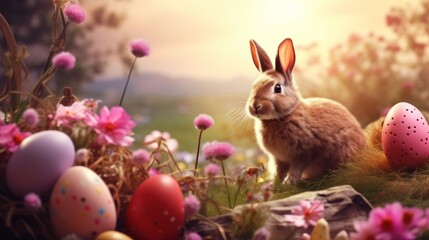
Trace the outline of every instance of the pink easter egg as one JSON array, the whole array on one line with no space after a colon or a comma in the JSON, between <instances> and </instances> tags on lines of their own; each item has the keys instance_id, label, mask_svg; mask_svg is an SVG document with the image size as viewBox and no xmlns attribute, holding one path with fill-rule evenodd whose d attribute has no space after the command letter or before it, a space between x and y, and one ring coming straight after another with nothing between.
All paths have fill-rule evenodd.
<instances>
[{"instance_id":1,"label":"pink easter egg","mask_svg":"<svg viewBox=\"0 0 429 240\"><path fill-rule=\"evenodd\" d=\"M429 126L424 116L417 108L410 104L405 102L400 102L393 106L389 111L384 121L382 129L382 147L385 154L391 167L395 169L399 169L403 168L408 169L414 169L423 166L429 157Z\"/></svg>"},{"instance_id":2,"label":"pink easter egg","mask_svg":"<svg viewBox=\"0 0 429 240\"><path fill-rule=\"evenodd\" d=\"M90 169L82 166L76 166L68 169L58 180L52 192L49 205L50 215L52 226L58 238L61 239L73 234L80 239L95 239L101 233L115 229L117 217L115 207L112 196L107 186L101 178L94 172Z\"/></svg>"}]
</instances>

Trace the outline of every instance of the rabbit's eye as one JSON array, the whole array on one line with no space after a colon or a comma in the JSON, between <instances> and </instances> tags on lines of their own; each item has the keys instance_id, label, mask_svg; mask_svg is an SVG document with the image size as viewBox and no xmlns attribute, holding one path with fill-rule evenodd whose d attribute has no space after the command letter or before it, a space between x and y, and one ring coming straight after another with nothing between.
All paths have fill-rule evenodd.
<instances>
[{"instance_id":1,"label":"rabbit's eye","mask_svg":"<svg viewBox=\"0 0 429 240\"><path fill-rule=\"evenodd\" d=\"M274 88L274 92L277 93L281 93L282 89L280 84L276 84Z\"/></svg>"}]
</instances>

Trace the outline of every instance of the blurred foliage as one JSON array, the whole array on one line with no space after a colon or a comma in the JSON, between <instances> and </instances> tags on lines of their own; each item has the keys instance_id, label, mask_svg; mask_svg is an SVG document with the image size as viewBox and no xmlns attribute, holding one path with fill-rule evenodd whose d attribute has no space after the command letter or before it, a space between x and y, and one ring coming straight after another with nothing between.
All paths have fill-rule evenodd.
<instances>
[{"instance_id":1,"label":"blurred foliage","mask_svg":"<svg viewBox=\"0 0 429 240\"><path fill-rule=\"evenodd\" d=\"M95 44L91 39L95 29L115 29L119 27L125 18L125 13L119 11L110 7L114 2L132 1L130 0L110 0L97 3L86 0L81 0L80 3L87 11L87 19L84 24L80 25L71 24L67 32L67 44L66 49L56 49L56 53L62 50L71 51L78 58L85 61L77 61L76 67L69 71L56 71L54 79L55 94L61 95L61 91L65 86L69 86L76 90L78 90L82 83L93 80L94 76L103 72L105 68L107 59L114 54L120 54L120 49L112 49L114 48L103 49L97 48ZM17 42L20 46L24 45L28 46L29 56L25 61L30 73L29 76L37 79L41 73L45 64L52 42L52 15L54 11L52 0L20 0L16 1L0 1L0 12L8 22L11 27ZM0 38L0 56L4 56L7 50L4 37ZM0 86L6 82L6 76L0 76ZM32 85L34 81L28 81L27 85ZM0 67L1 74L3 67Z\"/></svg>"},{"instance_id":2,"label":"blurred foliage","mask_svg":"<svg viewBox=\"0 0 429 240\"><path fill-rule=\"evenodd\" d=\"M342 103L353 113L363 126L377 119L386 112L388 108L401 101L409 102L422 110L429 109L429 59L427 43L429 42L429 0L422 1L401 7L392 7L385 17L386 24L392 34L388 36L372 33L365 35L354 33L350 35L346 42L341 43L330 49L327 58L320 54L318 44L313 44L302 49L308 58L305 66L299 66L294 73L305 97L313 96L330 98Z\"/></svg>"}]
</instances>

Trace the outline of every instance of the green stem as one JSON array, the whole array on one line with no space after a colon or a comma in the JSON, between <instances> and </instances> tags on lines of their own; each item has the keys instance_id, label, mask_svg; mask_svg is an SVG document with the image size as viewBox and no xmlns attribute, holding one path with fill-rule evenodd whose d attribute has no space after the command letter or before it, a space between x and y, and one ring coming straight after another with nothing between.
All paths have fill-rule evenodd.
<instances>
[{"instance_id":1,"label":"green stem","mask_svg":"<svg viewBox=\"0 0 429 240\"><path fill-rule=\"evenodd\" d=\"M130 68L130 70L128 74L128 78L127 79L126 84L123 91L119 104L119 106L122 106L123 99L125 95L130 79L132 71L134 67L135 63L137 59L137 57L135 57Z\"/></svg>"},{"instance_id":2,"label":"green stem","mask_svg":"<svg viewBox=\"0 0 429 240\"><path fill-rule=\"evenodd\" d=\"M298 228L296 226L288 236L286 239L289 240L289 239L293 239L293 237L295 234Z\"/></svg>"},{"instance_id":3,"label":"green stem","mask_svg":"<svg viewBox=\"0 0 429 240\"><path fill-rule=\"evenodd\" d=\"M194 177L196 176L197 172L198 161L199 157L200 147L202 134L203 130L200 130L198 141L197 150L196 156L196 160L194 170Z\"/></svg>"},{"instance_id":4,"label":"green stem","mask_svg":"<svg viewBox=\"0 0 429 240\"><path fill-rule=\"evenodd\" d=\"M221 161L221 164L224 177L225 177L224 180L227 192L229 207L230 209L231 207L232 209L230 196L228 184L227 183L226 174L223 161Z\"/></svg>"},{"instance_id":5,"label":"green stem","mask_svg":"<svg viewBox=\"0 0 429 240\"><path fill-rule=\"evenodd\" d=\"M243 185L240 184L235 194L234 202L233 203L233 207L237 206L236 205L236 203L238 196L240 189L241 191L241 186Z\"/></svg>"}]
</instances>

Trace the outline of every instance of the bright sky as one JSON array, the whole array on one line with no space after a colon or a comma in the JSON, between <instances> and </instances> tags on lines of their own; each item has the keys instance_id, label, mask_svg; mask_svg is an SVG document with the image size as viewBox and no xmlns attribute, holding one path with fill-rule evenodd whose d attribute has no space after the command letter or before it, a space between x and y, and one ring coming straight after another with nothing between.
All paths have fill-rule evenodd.
<instances>
[{"instance_id":1,"label":"bright sky","mask_svg":"<svg viewBox=\"0 0 429 240\"><path fill-rule=\"evenodd\" d=\"M315 42L319 43L326 49L344 41L351 32L365 35L369 32L390 32L385 25L385 15L392 6L404 6L412 0L258 0L133 0L131 1L121 1L111 7L127 13L127 20L117 32L108 36L99 34L100 41L106 44L113 44L105 39L114 41L125 38L145 38L151 45L151 55L137 62L140 71L158 72L171 76L187 76L198 79L229 79L237 77L254 77L258 75L251 59L248 40L255 39L274 59L278 44L287 36L294 40L295 45L305 45ZM124 75L116 63L109 67L108 75ZM299 65L299 50L296 57Z\"/></svg>"}]
</instances>

